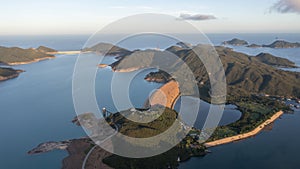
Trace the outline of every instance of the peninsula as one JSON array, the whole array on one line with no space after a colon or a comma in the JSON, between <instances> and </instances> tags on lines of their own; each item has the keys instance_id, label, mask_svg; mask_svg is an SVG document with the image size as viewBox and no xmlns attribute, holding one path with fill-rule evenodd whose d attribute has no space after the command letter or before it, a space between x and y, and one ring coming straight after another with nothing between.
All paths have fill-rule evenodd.
<instances>
[{"instance_id":1,"label":"peninsula","mask_svg":"<svg viewBox=\"0 0 300 169\"><path fill-rule=\"evenodd\" d=\"M1 47L0 45L0 63L8 65L15 65L26 64L36 62L47 59L51 59L55 57L54 55L48 54L47 53L50 49L51 48L42 47L36 48L38 49L31 48L27 49L23 49L18 47L9 47L11 48L5 47ZM55 51L53 50L51 49L51 51Z\"/></svg>"},{"instance_id":2,"label":"peninsula","mask_svg":"<svg viewBox=\"0 0 300 169\"><path fill-rule=\"evenodd\" d=\"M212 129L205 129L201 130L193 128L190 132L180 143L170 150L160 155L148 158L136 159L122 157L111 154L98 147L88 138L78 139L69 143L67 149L70 156L64 159L63 164L63 169L68 169L81 168L83 163L86 168L104 168L108 169L139 168L149 169L158 168L162 169L175 168L182 162L194 156L204 156L207 152L207 148L255 136L264 128L280 117L284 111L291 110L288 106L281 102L279 98L283 97L288 98L300 98L300 75L296 72L289 72L278 69L277 66L291 66L296 65L288 60L263 53L253 57L230 49L225 47L215 47L216 51L219 55L224 67L227 83L228 98L227 103L236 105L238 110L242 112L241 118L235 122L227 125L217 127L211 137L206 142L202 143L201 136L201 132L205 133ZM172 71L167 73L161 70L149 73L145 78L147 81L166 83L152 94L145 107L151 107L148 109L142 110L135 108L112 114L105 118L110 125L118 126L119 132L130 137L142 138L156 135L162 132L172 124L177 117L177 112L172 109L177 99L182 93L179 89L178 84L171 75ZM111 53L120 56L119 60L110 65L113 71L122 72L129 72L148 67L154 66L153 59L153 53L162 54L172 53L176 55L186 63L195 75L200 93L201 99L210 102L210 97L209 93L210 85L208 75L202 62L198 59L193 51L186 46L176 45L169 48L164 51L158 51L148 50L117 53L122 49L119 49ZM123 116L124 113L132 118L151 118L153 116L158 116L157 120L152 121L148 123L140 123L129 120ZM156 114L160 108L164 110L162 114ZM194 126L182 126L182 128L190 128ZM91 120L84 119L90 125ZM191 48L197 47L201 48L204 46L198 45ZM137 60L131 60L126 57L128 56ZM97 65L104 68L107 65ZM97 53L100 49L94 49ZM164 63L163 57L160 61ZM128 144L126 143L116 143L119 144Z\"/></svg>"},{"instance_id":3,"label":"peninsula","mask_svg":"<svg viewBox=\"0 0 300 169\"><path fill-rule=\"evenodd\" d=\"M254 44L249 45L246 47L253 48L258 48L262 47L269 48L298 48L300 47L300 43L298 42L290 42L283 40L277 40L272 43L270 44L262 44L264 45Z\"/></svg>"},{"instance_id":4,"label":"peninsula","mask_svg":"<svg viewBox=\"0 0 300 169\"><path fill-rule=\"evenodd\" d=\"M23 70L17 70L10 68L1 68L0 66L0 81L2 81L18 77L21 72L23 72Z\"/></svg>"},{"instance_id":5,"label":"peninsula","mask_svg":"<svg viewBox=\"0 0 300 169\"><path fill-rule=\"evenodd\" d=\"M211 147L220 145L234 142L240 140L255 136L256 135L260 132L266 127L272 123L280 117L285 112L281 111L278 111L269 119L264 122L254 129L252 131L241 134L240 134L233 136L229 137L225 137L225 138L209 142L206 142L204 145L207 147Z\"/></svg>"},{"instance_id":6,"label":"peninsula","mask_svg":"<svg viewBox=\"0 0 300 169\"><path fill-rule=\"evenodd\" d=\"M278 40L268 45L262 45L262 47L277 48L298 48L300 47L300 43L298 42L294 42L296 43L289 42L282 40Z\"/></svg>"},{"instance_id":7,"label":"peninsula","mask_svg":"<svg viewBox=\"0 0 300 169\"><path fill-rule=\"evenodd\" d=\"M296 66L295 62L293 62L287 59L283 58L277 57L268 53L261 53L257 55L256 54L255 58L264 63L269 65L277 67L290 68L296 68L299 66Z\"/></svg>"},{"instance_id":8,"label":"peninsula","mask_svg":"<svg viewBox=\"0 0 300 169\"><path fill-rule=\"evenodd\" d=\"M290 42L283 40L277 40L270 44L264 44L260 45L258 44L254 44L254 43L249 45L249 43L247 41L235 38L234 39L227 41L222 42L222 45L242 46L245 46L251 48L258 48L262 47L271 48L298 48L300 47L300 43L298 42Z\"/></svg>"}]
</instances>

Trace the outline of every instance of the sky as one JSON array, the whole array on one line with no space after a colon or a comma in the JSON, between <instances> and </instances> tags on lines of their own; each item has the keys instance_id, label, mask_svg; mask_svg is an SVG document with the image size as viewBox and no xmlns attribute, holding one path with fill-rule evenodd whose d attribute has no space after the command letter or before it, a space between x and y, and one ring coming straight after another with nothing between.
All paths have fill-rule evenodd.
<instances>
[{"instance_id":1,"label":"sky","mask_svg":"<svg viewBox=\"0 0 300 169\"><path fill-rule=\"evenodd\" d=\"M178 18L178 21L185 20L189 22L201 30L205 33L300 33L300 0L187 0L183 1L165 0L71 0L12 0L8 1L0 0L1 4L0 9L0 35L27 35L60 34L91 34L102 28L108 24L130 15L146 13L158 13L171 15Z\"/></svg>"}]
</instances>

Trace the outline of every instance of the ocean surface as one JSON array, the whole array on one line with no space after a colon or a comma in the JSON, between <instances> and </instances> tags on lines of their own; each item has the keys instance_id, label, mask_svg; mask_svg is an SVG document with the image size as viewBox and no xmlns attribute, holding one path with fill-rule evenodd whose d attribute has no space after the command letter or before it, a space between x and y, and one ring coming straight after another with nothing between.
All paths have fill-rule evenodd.
<instances>
[{"instance_id":1,"label":"ocean surface","mask_svg":"<svg viewBox=\"0 0 300 169\"><path fill-rule=\"evenodd\" d=\"M58 141L86 136L85 132L79 127L70 122L76 115L73 105L72 96L72 77L77 55L57 55L56 58L26 65L13 66L14 68L26 70L19 77L8 81L0 82L0 106L1 110L0 131L1 136L0 143L0 168L11 169L40 169L52 169L61 168L63 158L67 156L67 152L58 150L48 153L33 155L26 155L28 151L44 141ZM298 169L300 165L300 161L298 160L300 147L299 143L300 139L299 131L300 127L300 113L298 109L294 114L284 115L281 120L276 121L271 131L265 131L253 138L235 143L212 148L212 153L200 158L194 158L180 165L180 169L208 168L213 169L228 168L232 169L249 168L265 169L269 168ZM58 50L78 50L82 48L89 36L85 35L77 36L67 35L63 36L0 36L0 46L16 46L25 48L36 47L42 45L54 48ZM294 42L300 42L300 34L208 34L209 40L216 45L220 45L222 41L229 40L235 37L249 41L249 43L270 44L277 38L283 39ZM117 110L113 104L110 94L110 81L112 74L111 68L100 68L97 74L95 91L99 108L105 107L113 112ZM151 90L158 88L161 84L145 82L144 77L151 70L146 70L137 75L130 86L130 98L134 106L142 107ZM266 52L289 59L300 66L300 48L292 49L249 48L230 46L235 50L252 55L256 55L262 52ZM159 40L159 37L148 37L143 45L139 42L132 41L122 45L131 49L158 48L164 49L174 42L173 40ZM228 124L239 119L241 113L232 105L227 105L220 125ZM205 117L209 104L201 101L201 112ZM197 118L195 126L200 127L203 121L202 114ZM108 56L103 63L111 63L116 59ZM191 35L187 35L193 45L198 41ZM299 71L299 69L289 69L289 71Z\"/></svg>"}]
</instances>

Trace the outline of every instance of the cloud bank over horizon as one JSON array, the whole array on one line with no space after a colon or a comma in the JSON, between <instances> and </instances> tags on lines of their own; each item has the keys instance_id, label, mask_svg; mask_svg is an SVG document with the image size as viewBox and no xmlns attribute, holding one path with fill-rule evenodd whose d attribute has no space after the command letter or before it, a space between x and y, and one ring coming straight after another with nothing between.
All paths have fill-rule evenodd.
<instances>
[{"instance_id":1,"label":"cloud bank over horizon","mask_svg":"<svg viewBox=\"0 0 300 169\"><path fill-rule=\"evenodd\" d=\"M191 15L193 14L181 13L179 17L179 19L186 20L198 21L207 20L218 19L213 15L197 14Z\"/></svg>"},{"instance_id":2,"label":"cloud bank over horizon","mask_svg":"<svg viewBox=\"0 0 300 169\"><path fill-rule=\"evenodd\" d=\"M272 6L270 10L271 12L274 11L281 13L296 13L300 14L300 0L281 0L279 1Z\"/></svg>"}]
</instances>

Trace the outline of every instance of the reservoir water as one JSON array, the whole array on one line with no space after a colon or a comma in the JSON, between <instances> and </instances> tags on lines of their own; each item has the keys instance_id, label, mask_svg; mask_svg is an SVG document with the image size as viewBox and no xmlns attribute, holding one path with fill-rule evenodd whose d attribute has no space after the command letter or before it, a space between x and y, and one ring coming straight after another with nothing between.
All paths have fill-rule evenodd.
<instances>
[{"instance_id":1,"label":"reservoir water","mask_svg":"<svg viewBox=\"0 0 300 169\"><path fill-rule=\"evenodd\" d=\"M72 75L77 55L58 55L55 59L47 60L36 63L25 65L13 66L14 68L26 70L19 77L8 81L0 82L0 106L1 110L0 131L1 136L0 143L0 168L11 169L34 169L38 168L49 169L61 168L61 160L68 155L65 151L55 151L48 153L36 155L27 155L27 151L38 145L40 143L48 141L57 141L81 137L85 135L84 131L70 122L76 114L73 107L72 96ZM217 147L211 149L213 153L201 158L194 158L180 165L180 169L208 168L212 169L229 168L233 169L248 168L254 168L263 169L267 168L298 169L300 165L298 149L300 150L299 140L300 116L299 111L295 111L295 114L285 115L280 120L276 121L271 131L266 131L253 138L235 143ZM0 46L4 46L37 47L41 45L52 47L59 50L79 50L82 46L89 36L63 36L15 37L5 36L0 38ZM243 34L239 35L225 34L212 34L208 36L214 44L219 45L222 41L231 39L235 37L248 40L252 43L265 44L269 44L278 36L287 40L300 42L300 36L292 34L272 35L273 34L257 35L253 35ZM110 68L103 68L98 70L95 90L99 107L106 107L112 111L116 110L112 103L110 95L110 83L109 79L112 73ZM157 88L162 84L151 83L144 81L144 75L151 70L143 72L136 77L130 88L130 98L135 107L141 107L148 95L153 89ZM288 58L300 66L300 62L299 57L300 49L276 49L260 48L254 49L242 47L234 47L234 50L244 52L253 55L263 52L269 52L277 56ZM227 106L220 124L223 125L230 123L236 120L240 117L240 113L231 105ZM201 101L201 113L206 112L209 104ZM195 125L201 126L203 119L199 115ZM115 59L110 57L104 61L108 63ZM300 69L294 69L291 71L297 71Z\"/></svg>"}]
</instances>

